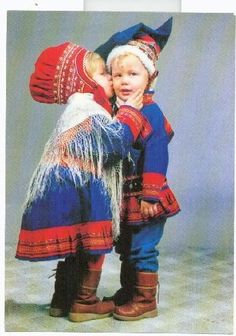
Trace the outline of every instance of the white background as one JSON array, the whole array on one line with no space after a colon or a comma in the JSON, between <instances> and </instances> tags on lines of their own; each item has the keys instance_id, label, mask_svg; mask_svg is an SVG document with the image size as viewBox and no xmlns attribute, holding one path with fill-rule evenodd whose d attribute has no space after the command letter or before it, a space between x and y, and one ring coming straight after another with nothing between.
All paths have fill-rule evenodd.
<instances>
[{"instance_id":1,"label":"white background","mask_svg":"<svg viewBox=\"0 0 236 336\"><path fill-rule=\"evenodd\" d=\"M181 9L181 0L124 0L116 1L106 0L84 0L84 10L101 11L149 11L147 12L154 11L166 11L179 12Z\"/></svg>"}]
</instances>

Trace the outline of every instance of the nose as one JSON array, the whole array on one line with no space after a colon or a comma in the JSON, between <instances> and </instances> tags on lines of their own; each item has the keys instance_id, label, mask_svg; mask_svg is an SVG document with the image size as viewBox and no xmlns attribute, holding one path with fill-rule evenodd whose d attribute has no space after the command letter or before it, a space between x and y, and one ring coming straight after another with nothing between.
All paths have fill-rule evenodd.
<instances>
[{"instance_id":1,"label":"nose","mask_svg":"<svg viewBox=\"0 0 236 336\"><path fill-rule=\"evenodd\" d=\"M128 76L127 75L123 75L121 78L121 83L124 84L128 83Z\"/></svg>"}]
</instances>

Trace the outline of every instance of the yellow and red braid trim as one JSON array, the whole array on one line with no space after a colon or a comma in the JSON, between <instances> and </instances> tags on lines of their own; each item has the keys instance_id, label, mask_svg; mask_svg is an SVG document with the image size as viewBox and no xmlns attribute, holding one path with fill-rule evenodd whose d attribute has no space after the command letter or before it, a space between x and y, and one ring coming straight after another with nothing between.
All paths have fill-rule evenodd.
<instances>
[{"instance_id":1,"label":"yellow and red braid trim","mask_svg":"<svg viewBox=\"0 0 236 336\"><path fill-rule=\"evenodd\" d=\"M147 173L143 173L142 177L143 179L143 187L142 191L143 197L152 197L156 198L158 195L161 189L166 181L166 177L163 175L159 173L149 173L145 172Z\"/></svg>"},{"instance_id":2,"label":"yellow and red braid trim","mask_svg":"<svg viewBox=\"0 0 236 336\"><path fill-rule=\"evenodd\" d=\"M106 221L94 221L81 223L77 223L67 226L57 226L55 222L55 227L44 228L32 231L31 230L21 229L17 248L16 257L19 259L34 261L55 259L64 257L71 254L76 254L79 247L92 253L98 253L102 254L110 252L113 246L112 229L111 230L112 225L110 220Z\"/></svg>"},{"instance_id":3,"label":"yellow and red braid trim","mask_svg":"<svg viewBox=\"0 0 236 336\"><path fill-rule=\"evenodd\" d=\"M143 126L144 120L143 116L142 115L138 110L130 106L126 105L122 105L118 111L116 118L122 123L129 126L130 129L133 135L135 141L140 133L141 130Z\"/></svg>"}]
</instances>

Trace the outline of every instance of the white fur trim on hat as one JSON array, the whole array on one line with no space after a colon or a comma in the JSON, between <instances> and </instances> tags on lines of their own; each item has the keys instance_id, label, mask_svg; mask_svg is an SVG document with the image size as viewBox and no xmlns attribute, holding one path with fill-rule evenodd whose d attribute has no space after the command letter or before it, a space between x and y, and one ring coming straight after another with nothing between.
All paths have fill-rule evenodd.
<instances>
[{"instance_id":1,"label":"white fur trim on hat","mask_svg":"<svg viewBox=\"0 0 236 336\"><path fill-rule=\"evenodd\" d=\"M113 49L112 50L109 54L107 60L107 62L108 70L111 71L111 64L114 59L120 55L127 53L131 53L138 57L145 67L151 76L156 71L154 63L150 60L146 54L137 47L132 45L121 45L123 46L118 46Z\"/></svg>"}]
</instances>

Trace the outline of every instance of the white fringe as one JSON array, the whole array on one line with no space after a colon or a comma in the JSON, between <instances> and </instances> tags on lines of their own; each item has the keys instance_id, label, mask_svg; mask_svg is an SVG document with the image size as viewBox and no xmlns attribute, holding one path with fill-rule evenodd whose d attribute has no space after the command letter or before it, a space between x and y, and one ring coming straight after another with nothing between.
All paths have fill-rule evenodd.
<instances>
[{"instance_id":1,"label":"white fringe","mask_svg":"<svg viewBox=\"0 0 236 336\"><path fill-rule=\"evenodd\" d=\"M70 97L66 109L59 120L55 129L45 146L43 154L39 163L32 177L24 206L25 208L30 206L35 199L43 197L46 190L51 187L50 174L53 173L57 180L62 182L62 177L59 170L61 161L65 162L67 157L68 171L71 181L73 181L75 187L83 186L92 176L96 179L100 179L104 185L104 198L105 196L105 190L107 190L111 200L112 225L113 231L113 238L116 240L119 234L120 220L120 211L122 192L122 161L120 160L108 165L108 168L104 168L104 160L108 155L102 142L102 134L106 134L111 142L120 141L120 147L122 147L122 126L116 120L116 123L119 127L114 128L110 114L104 109L92 100L92 95L76 93ZM72 128L82 123L86 118L91 118L93 125L92 133L82 129L70 141L65 141L65 137L70 132ZM75 162L79 157L81 166L79 168ZM89 162L93 172L89 172L87 168ZM67 152L68 157L64 156Z\"/></svg>"}]
</instances>

